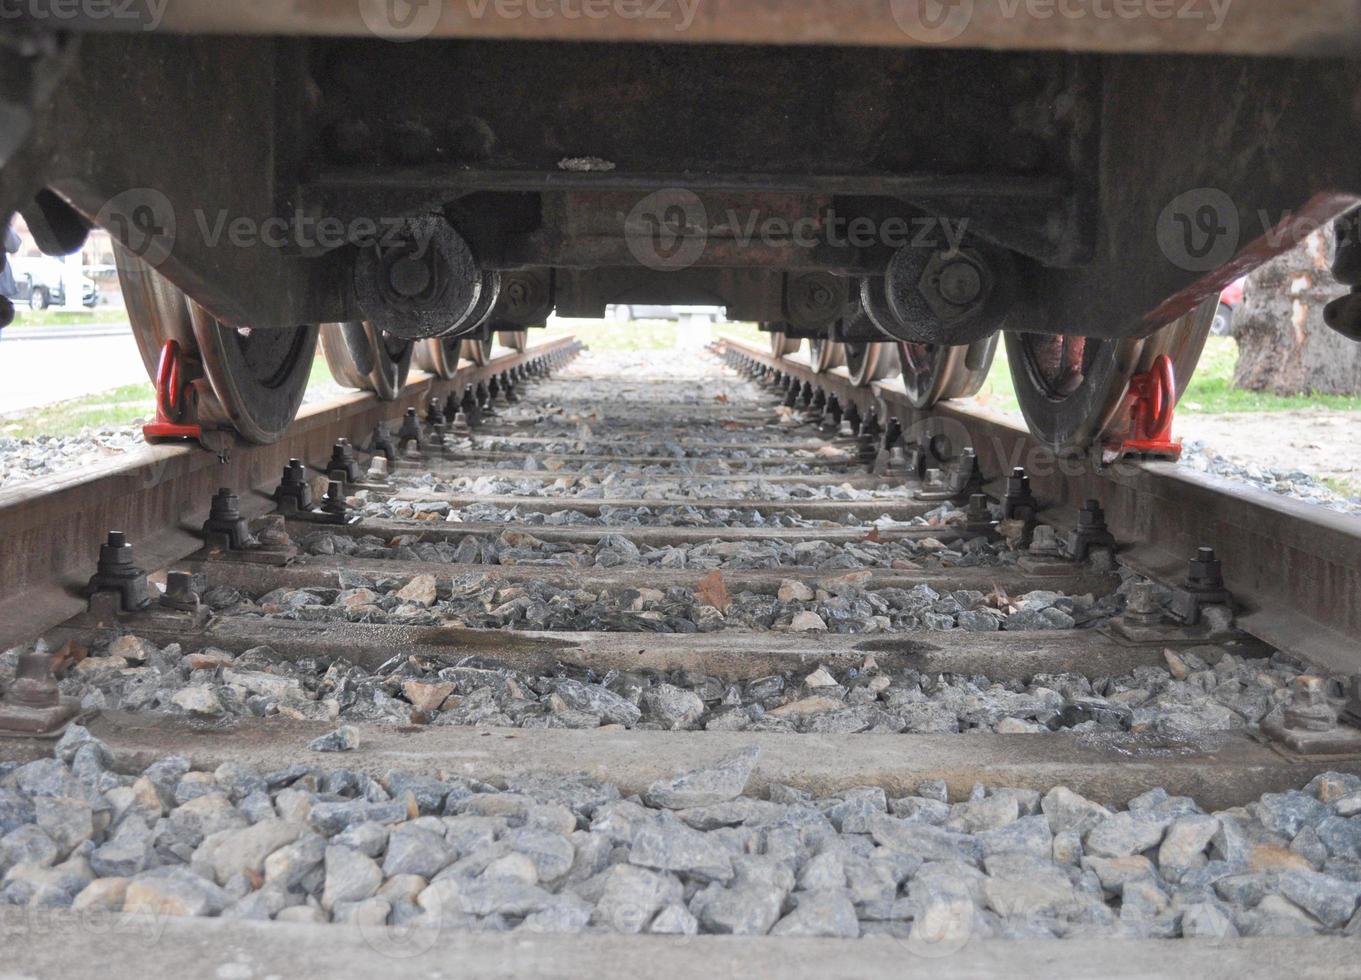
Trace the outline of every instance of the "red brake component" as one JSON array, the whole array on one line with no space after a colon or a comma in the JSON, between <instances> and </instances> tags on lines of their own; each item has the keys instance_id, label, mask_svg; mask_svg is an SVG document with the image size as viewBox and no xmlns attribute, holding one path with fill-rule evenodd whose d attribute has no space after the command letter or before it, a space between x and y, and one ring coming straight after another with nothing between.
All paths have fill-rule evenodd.
<instances>
[{"instance_id":1,"label":"red brake component","mask_svg":"<svg viewBox=\"0 0 1361 980\"><path fill-rule=\"evenodd\" d=\"M175 339L169 339L164 344L159 361L155 385L156 401L156 419L143 427L144 437L149 441L155 439L190 439L202 441L203 433L201 426L193 421L192 405L179 344Z\"/></svg>"},{"instance_id":2,"label":"red brake component","mask_svg":"<svg viewBox=\"0 0 1361 980\"><path fill-rule=\"evenodd\" d=\"M1130 381L1124 407L1128 424L1125 436L1107 444L1107 457L1113 459L1133 454L1150 455L1173 459L1179 458L1182 450L1181 442L1173 440L1171 432L1176 395L1175 373L1171 358L1165 354L1157 356L1150 371L1133 376Z\"/></svg>"}]
</instances>

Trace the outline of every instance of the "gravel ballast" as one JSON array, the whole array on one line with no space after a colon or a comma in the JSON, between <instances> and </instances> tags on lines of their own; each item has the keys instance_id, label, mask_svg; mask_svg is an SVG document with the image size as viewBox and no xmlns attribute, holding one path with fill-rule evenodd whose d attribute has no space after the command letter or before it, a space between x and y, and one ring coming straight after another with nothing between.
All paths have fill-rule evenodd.
<instances>
[{"instance_id":1,"label":"gravel ballast","mask_svg":"<svg viewBox=\"0 0 1361 980\"><path fill-rule=\"evenodd\" d=\"M891 798L873 785L821 799L777 783L764 800L743 794L760 752L750 748L711 766L658 779L641 797L624 797L611 785L582 776L526 775L502 785L389 771L377 777L335 765L328 754L265 774L234 763L196 772L185 757L165 756L141 771L115 772L107 749L80 726L71 728L45 760L0 766L0 897L13 906L147 916L200 916L459 931L855 937L885 935L940 944L988 938L1177 938L1288 937L1361 934L1361 777L1325 772L1297 791L1266 795L1247 806L1206 814L1193 800L1154 789L1112 809L1056 785L1047 792L977 785L966 799L949 800L944 782L925 783L911 797Z\"/></svg>"},{"instance_id":2,"label":"gravel ballast","mask_svg":"<svg viewBox=\"0 0 1361 980\"><path fill-rule=\"evenodd\" d=\"M210 647L183 655L177 643L164 648L126 634L67 669L59 686L88 709L165 713L211 721L274 716L324 722L589 729L613 725L631 729L777 732L791 734L996 733L1041 735L1055 731L1094 735L1129 732L1179 736L1252 729L1287 704L1301 668L1288 658L1246 659L1213 645L1166 653L1163 667L1141 667L1124 676L1091 678L1075 673L1036 674L1026 679L1001 682L982 676L882 669L872 656L854 668L820 667L736 682L694 670L601 672L563 664L542 673L517 671L486 657L470 656L450 665L399 655L372 672L340 657L286 660L266 646L236 654ZM13 676L21 650L0 654L0 681ZM1345 677L1329 680L1329 693L1338 707L1344 702Z\"/></svg>"}]
</instances>

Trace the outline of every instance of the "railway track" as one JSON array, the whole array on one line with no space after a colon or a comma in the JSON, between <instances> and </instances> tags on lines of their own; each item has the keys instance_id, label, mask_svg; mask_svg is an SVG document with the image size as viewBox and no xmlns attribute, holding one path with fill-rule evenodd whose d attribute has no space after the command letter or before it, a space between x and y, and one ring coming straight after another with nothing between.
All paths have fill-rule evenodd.
<instances>
[{"instance_id":1,"label":"railway track","mask_svg":"<svg viewBox=\"0 0 1361 980\"><path fill-rule=\"evenodd\" d=\"M62 737L0 742L4 929L32 940L13 945L14 971L76 975L150 940L158 971L261 977L300 957L331 974L577 976L590 970L844 971L850 955L857 975L997 972L1128 976L1158 973L1339 975L1351 966L1361 915L1361 734L1347 725L1361 542L1347 521L1158 463L1099 468L1044 455L1010 422L951 405L918 415L895 385L853 386L847 376L731 341L663 376L599 358L571 363L581 345L563 340L414 384L398 403L357 396L305 412L281 443L238 450L225 463L190 449L151 449L130 464L0 494L3 541L6 719L79 712ZM332 489L337 439L359 448L430 400L471 411L421 426L420 444L354 454L354 468ZM330 492L329 519L304 504L275 511L280 473L299 458L314 504ZM123 532L133 551L105 548L104 588L78 599L110 531ZM465 391L511 378L517 399L462 398ZM71 929L98 929L105 941L62 942Z\"/></svg>"}]
</instances>

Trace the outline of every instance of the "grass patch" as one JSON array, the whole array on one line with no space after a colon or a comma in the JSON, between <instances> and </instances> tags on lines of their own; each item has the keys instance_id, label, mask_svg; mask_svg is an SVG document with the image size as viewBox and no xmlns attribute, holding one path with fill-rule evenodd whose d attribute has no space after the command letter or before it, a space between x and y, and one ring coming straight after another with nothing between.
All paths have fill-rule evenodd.
<instances>
[{"instance_id":1,"label":"grass patch","mask_svg":"<svg viewBox=\"0 0 1361 980\"><path fill-rule=\"evenodd\" d=\"M83 430L130 425L153 417L155 409L154 392L150 382L143 382L40 407L23 416L0 420L0 436L30 438L42 435L62 437L80 434Z\"/></svg>"},{"instance_id":2,"label":"grass patch","mask_svg":"<svg viewBox=\"0 0 1361 980\"><path fill-rule=\"evenodd\" d=\"M319 348L311 370L307 386L309 390L318 386L332 383L334 380L324 356Z\"/></svg>"},{"instance_id":3,"label":"grass patch","mask_svg":"<svg viewBox=\"0 0 1361 980\"><path fill-rule=\"evenodd\" d=\"M763 351L770 352L770 334L760 330L757 324L744 322L734 322L719 325L716 329L716 333L759 346Z\"/></svg>"},{"instance_id":4,"label":"grass patch","mask_svg":"<svg viewBox=\"0 0 1361 980\"><path fill-rule=\"evenodd\" d=\"M16 315L13 325L28 327L51 326L72 326L100 324L125 324L129 322L125 308L113 305L101 306L91 310L71 311L50 309L42 311L30 311L25 304L19 303L16 307Z\"/></svg>"},{"instance_id":5,"label":"grass patch","mask_svg":"<svg viewBox=\"0 0 1361 980\"><path fill-rule=\"evenodd\" d=\"M1312 408L1346 412L1361 411L1361 396L1304 393L1288 396L1237 389L1232 387L1233 376L1238 354L1237 342L1231 337L1210 337L1194 377L1180 405L1181 410L1194 413L1209 414L1232 412L1270 412Z\"/></svg>"},{"instance_id":6,"label":"grass patch","mask_svg":"<svg viewBox=\"0 0 1361 980\"><path fill-rule=\"evenodd\" d=\"M1361 481L1352 479L1332 476L1319 477L1320 482L1337 494L1350 498L1361 497Z\"/></svg>"},{"instance_id":7,"label":"grass patch","mask_svg":"<svg viewBox=\"0 0 1361 980\"><path fill-rule=\"evenodd\" d=\"M1272 412L1313 408L1337 411L1361 411L1361 396L1302 394L1288 397L1233 388L1233 377L1238 355L1237 343L1232 337L1210 337L1189 386L1177 410L1189 414L1217 414L1237 412ZM979 401L1001 411L1019 412L1004 343L999 348L989 377L979 396Z\"/></svg>"},{"instance_id":8,"label":"grass patch","mask_svg":"<svg viewBox=\"0 0 1361 980\"><path fill-rule=\"evenodd\" d=\"M125 386L31 409L23 414L0 419L0 436L16 438L32 438L42 435L61 437L78 435L90 430L137 425L152 419L155 413L155 399L153 385L148 381ZM324 358L319 352L309 377L308 388L331 383L332 378Z\"/></svg>"},{"instance_id":9,"label":"grass patch","mask_svg":"<svg viewBox=\"0 0 1361 980\"><path fill-rule=\"evenodd\" d=\"M669 350L678 347L682 331L704 328L665 320L627 321L554 318L544 331L532 331L530 335L531 344L570 335L574 336L593 350L605 352L635 352Z\"/></svg>"}]
</instances>

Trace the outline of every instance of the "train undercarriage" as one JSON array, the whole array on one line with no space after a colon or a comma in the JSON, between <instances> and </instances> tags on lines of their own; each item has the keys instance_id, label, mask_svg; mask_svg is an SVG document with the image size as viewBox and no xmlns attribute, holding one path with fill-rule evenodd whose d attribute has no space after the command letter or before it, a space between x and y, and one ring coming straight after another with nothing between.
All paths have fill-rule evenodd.
<instances>
[{"instance_id":1,"label":"train undercarriage","mask_svg":"<svg viewBox=\"0 0 1361 980\"><path fill-rule=\"evenodd\" d=\"M7 8L0 40L0 217L21 211L45 252L68 254L98 225L119 243L118 271L146 367L157 383L162 435L231 430L251 443L278 440L296 414L318 342L339 382L396 398L412 365L449 377L461 358L485 358L493 336L517 346L550 316L601 317L608 305L715 305L768 331L777 355L807 345L820 370L844 366L858 385L899 378L918 407L975 393L1002 343L1031 434L1054 449L1079 456L1128 437L1131 387L1147 386L1163 411L1186 389L1224 286L1327 223L1337 222L1335 273L1353 291L1329 307L1329 325L1361 338L1361 61L1357 61L1361 4L1246 2L1223 10L1222 24L1085 20L1005 17L985 4L954 34L949 3L655 4L681 21L624 16L607 3L604 17L472 15L473 5L370 2L278 6L173 1L131 5L124 21L37 2Z\"/></svg>"}]
</instances>

